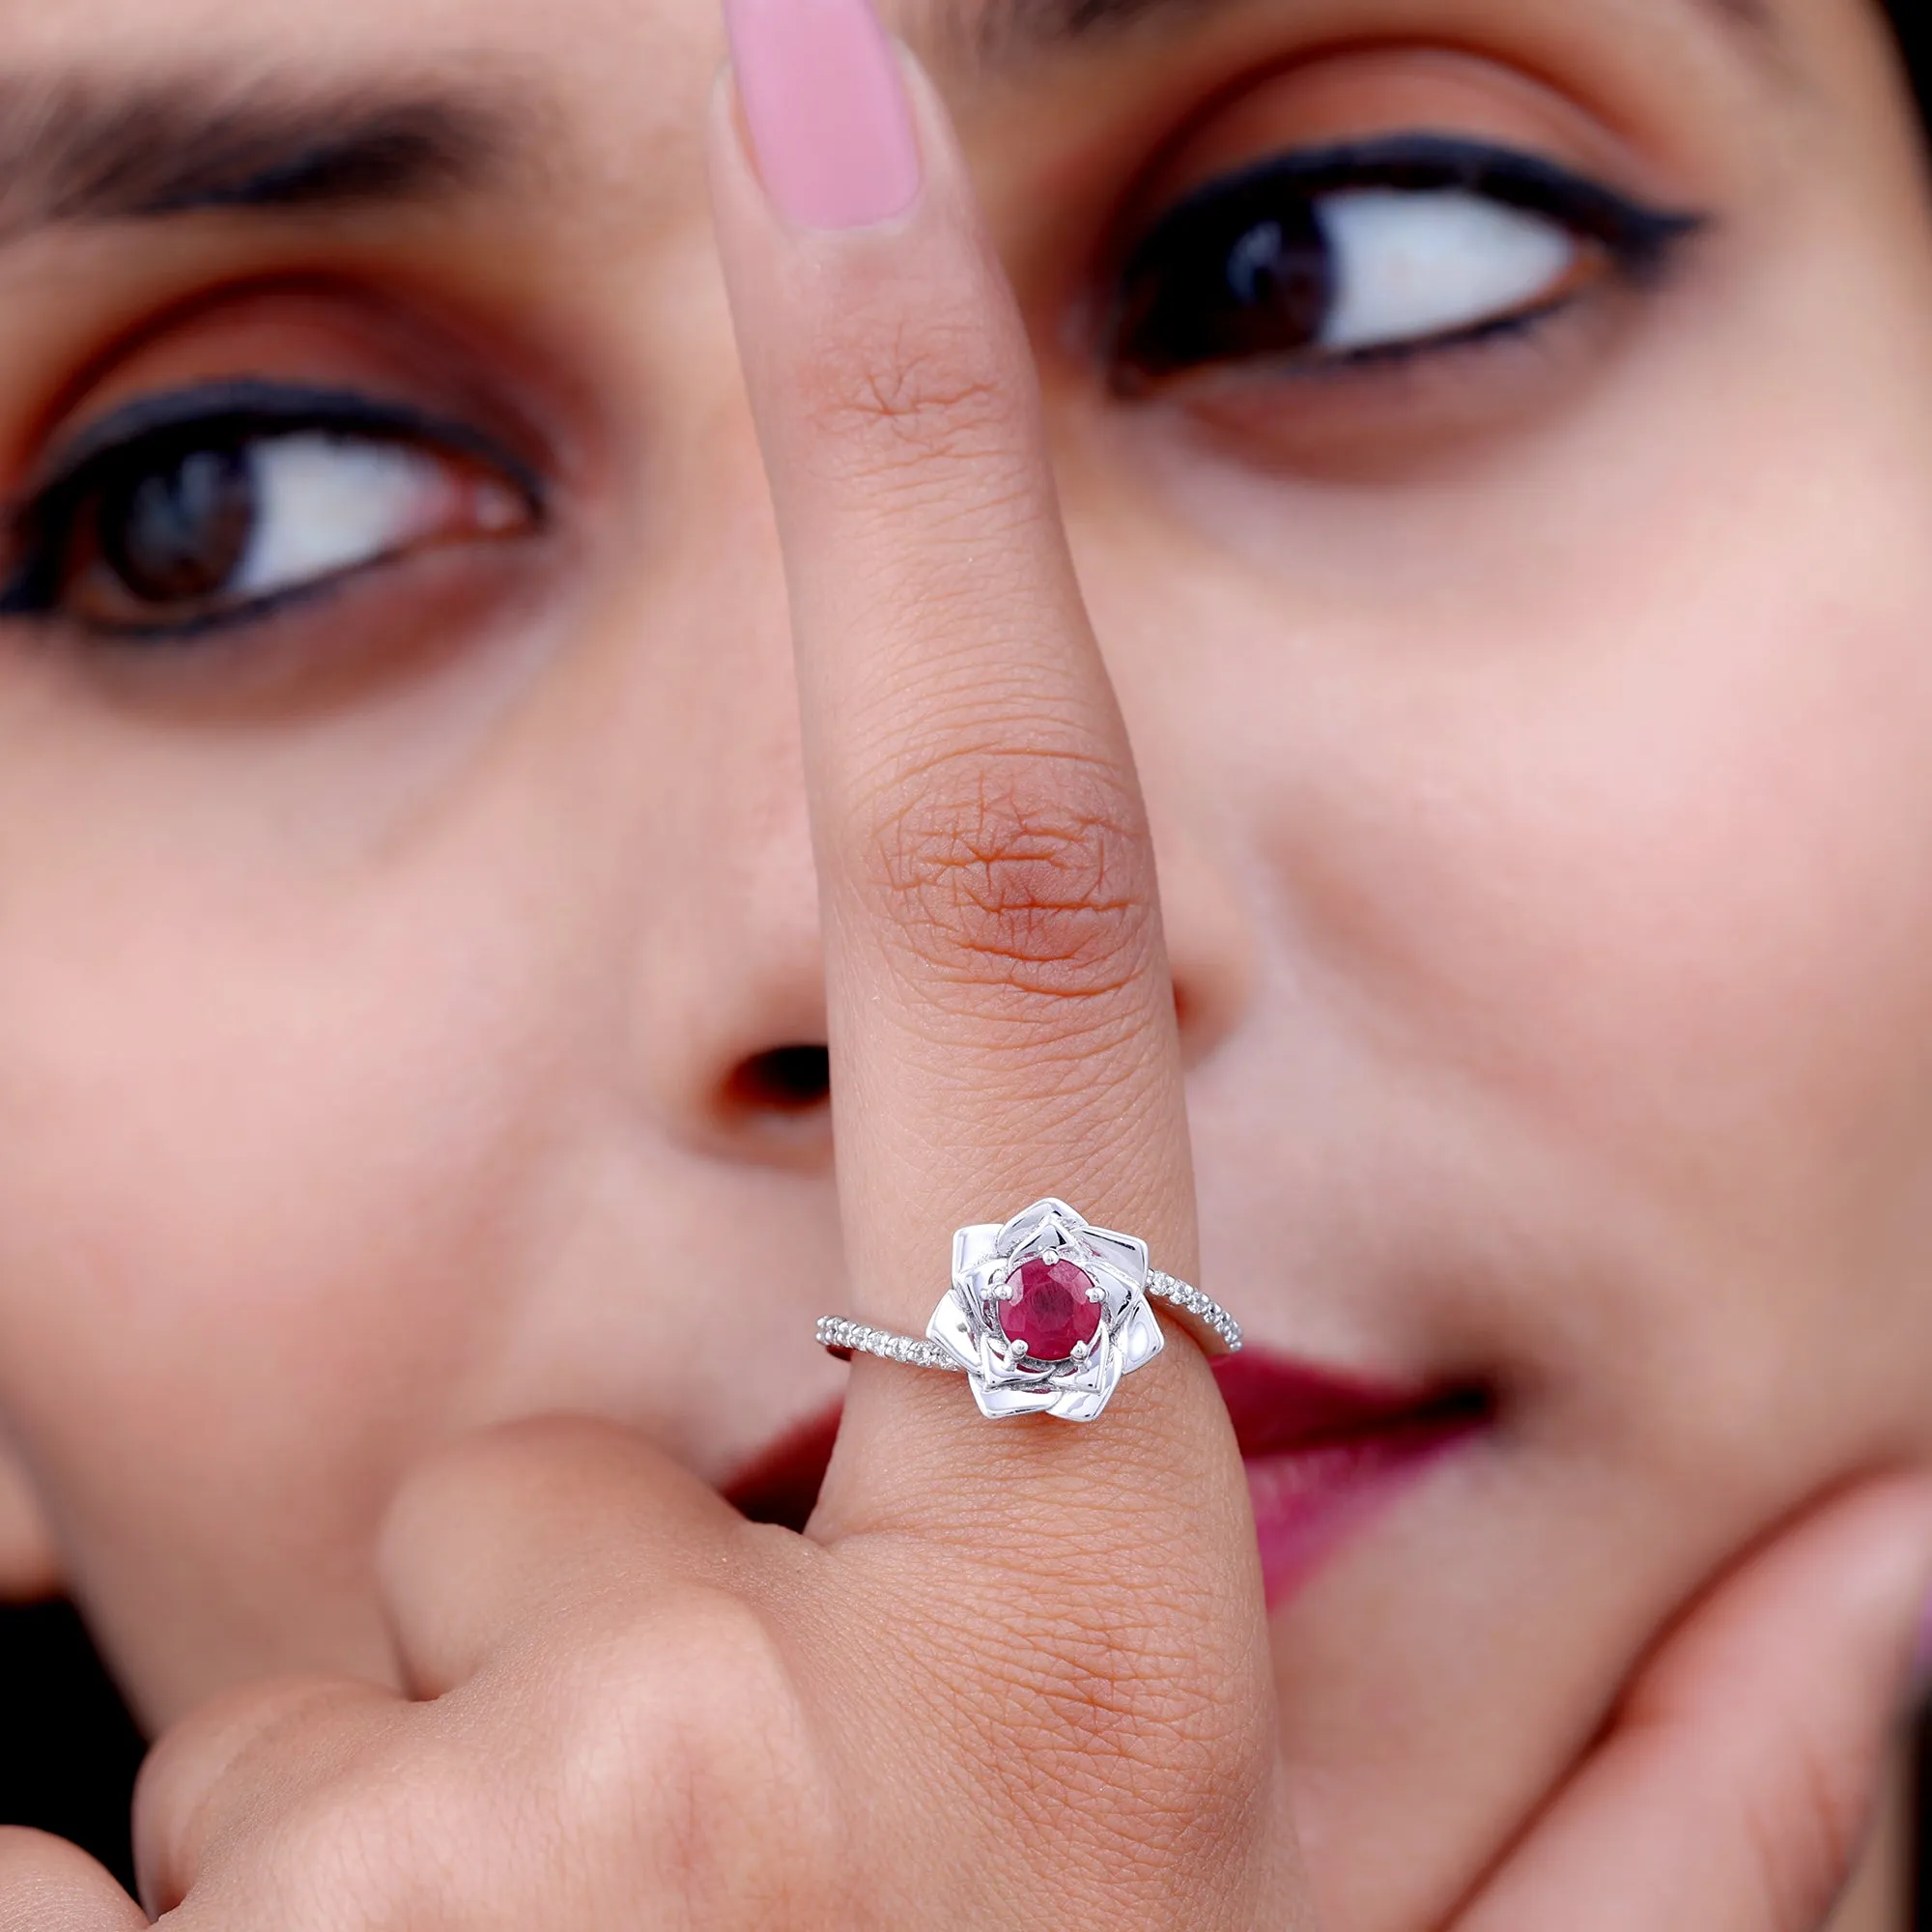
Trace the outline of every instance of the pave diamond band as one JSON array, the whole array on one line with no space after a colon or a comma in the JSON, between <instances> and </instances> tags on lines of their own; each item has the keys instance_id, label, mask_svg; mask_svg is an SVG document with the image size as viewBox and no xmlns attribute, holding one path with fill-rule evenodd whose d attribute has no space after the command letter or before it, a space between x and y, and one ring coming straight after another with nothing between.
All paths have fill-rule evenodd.
<instances>
[{"instance_id":1,"label":"pave diamond band","mask_svg":"<svg viewBox=\"0 0 1932 1932\"><path fill-rule=\"evenodd\" d=\"M1150 1265L1145 1241L1093 1226L1064 1202L1048 1197L1006 1223L963 1227L954 1236L952 1281L921 1340L831 1316L818 1321L819 1345L845 1360L860 1352L901 1364L966 1375L981 1413L994 1419L1041 1412L1075 1421L1093 1420L1103 1410L1121 1378L1149 1362L1165 1345L1150 1303L1158 1303L1177 1316L1210 1354L1233 1353L1243 1346L1239 1323L1202 1291Z\"/></svg>"},{"instance_id":2,"label":"pave diamond band","mask_svg":"<svg viewBox=\"0 0 1932 1932\"><path fill-rule=\"evenodd\" d=\"M1243 1346L1243 1332L1239 1323L1213 1299L1190 1285L1160 1270L1151 1270L1144 1289L1148 1296L1169 1306L1191 1321L1197 1328L1205 1326L1221 1344L1220 1352L1233 1353L1240 1351Z\"/></svg>"},{"instance_id":3,"label":"pave diamond band","mask_svg":"<svg viewBox=\"0 0 1932 1932\"><path fill-rule=\"evenodd\" d=\"M858 1352L906 1365L963 1374L966 1368L934 1343L899 1335L838 1318L820 1318L815 1328L819 1345L843 1360Z\"/></svg>"}]
</instances>

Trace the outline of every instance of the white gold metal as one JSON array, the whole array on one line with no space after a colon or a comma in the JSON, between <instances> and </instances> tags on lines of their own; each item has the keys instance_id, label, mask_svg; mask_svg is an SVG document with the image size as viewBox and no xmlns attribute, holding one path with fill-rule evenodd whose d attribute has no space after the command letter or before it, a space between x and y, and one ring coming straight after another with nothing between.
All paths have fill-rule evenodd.
<instances>
[{"instance_id":1,"label":"white gold metal","mask_svg":"<svg viewBox=\"0 0 1932 1932\"><path fill-rule=\"evenodd\" d=\"M843 1360L862 1352L903 1364L938 1370L958 1371L961 1366L934 1345L835 1318L821 1318L817 1324L817 1339L820 1345Z\"/></svg>"},{"instance_id":2,"label":"white gold metal","mask_svg":"<svg viewBox=\"0 0 1932 1932\"><path fill-rule=\"evenodd\" d=\"M1240 1326L1218 1303L1184 1282L1151 1266L1145 1241L1091 1225L1066 1204L1049 1196L1004 1224L975 1224L954 1233L952 1286L935 1310L923 1340L828 1316L816 1323L819 1344L843 1359L862 1352L902 1364L965 1374L981 1413L996 1420L1032 1412L1089 1422L1101 1414L1121 1378L1158 1355L1165 1341L1150 1303L1158 1303L1179 1318L1210 1355L1236 1352L1243 1347ZM1037 1360L1004 1333L998 1310L1021 1293L1009 1280L1027 1262L1068 1261L1087 1274L1101 1311L1097 1332L1062 1362Z\"/></svg>"},{"instance_id":3,"label":"white gold metal","mask_svg":"<svg viewBox=\"0 0 1932 1932\"><path fill-rule=\"evenodd\" d=\"M1209 1354L1229 1354L1240 1351L1244 1344L1240 1324L1213 1299L1188 1284L1160 1270L1151 1270L1144 1293L1187 1320L1187 1323Z\"/></svg>"}]
</instances>

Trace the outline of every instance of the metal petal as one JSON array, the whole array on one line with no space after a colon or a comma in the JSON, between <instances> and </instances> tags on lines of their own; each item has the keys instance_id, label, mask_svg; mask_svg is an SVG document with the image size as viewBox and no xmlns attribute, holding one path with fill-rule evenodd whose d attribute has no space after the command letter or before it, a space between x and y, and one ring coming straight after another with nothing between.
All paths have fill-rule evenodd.
<instances>
[{"instance_id":1,"label":"metal petal","mask_svg":"<svg viewBox=\"0 0 1932 1932\"><path fill-rule=\"evenodd\" d=\"M1149 1272L1149 1250L1146 1242L1140 1238L1095 1228L1088 1228L1084 1237L1097 1261L1120 1274L1130 1288L1139 1289L1145 1285Z\"/></svg>"},{"instance_id":2,"label":"metal petal","mask_svg":"<svg viewBox=\"0 0 1932 1932\"><path fill-rule=\"evenodd\" d=\"M1133 1303L1125 1318L1115 1329L1115 1341L1120 1356L1122 1374L1129 1373L1143 1366L1160 1352L1165 1345L1164 1334L1157 1319L1144 1296L1136 1293Z\"/></svg>"},{"instance_id":3,"label":"metal petal","mask_svg":"<svg viewBox=\"0 0 1932 1932\"><path fill-rule=\"evenodd\" d=\"M1104 1325L1097 1331L1094 1349L1085 1361L1057 1371L1053 1378L1053 1385L1057 1391L1110 1391L1122 1372L1119 1352L1108 1328Z\"/></svg>"},{"instance_id":4,"label":"metal petal","mask_svg":"<svg viewBox=\"0 0 1932 1932\"><path fill-rule=\"evenodd\" d=\"M982 1414L990 1419L1006 1419L1016 1415L1047 1412L1053 1409L1056 1398L1052 1390L1024 1386L987 1386L977 1374L968 1378L975 1399Z\"/></svg>"},{"instance_id":5,"label":"metal petal","mask_svg":"<svg viewBox=\"0 0 1932 1932\"><path fill-rule=\"evenodd\" d=\"M955 1279L971 1276L987 1265L997 1258L996 1244L1003 1231L1000 1224L978 1224L957 1229L953 1237L952 1273Z\"/></svg>"},{"instance_id":6,"label":"metal petal","mask_svg":"<svg viewBox=\"0 0 1932 1932\"><path fill-rule=\"evenodd\" d=\"M1009 1367L997 1340L989 1333L981 1333L979 1344L980 1352L972 1371L990 1386L1039 1385L1043 1379L1038 1368L1029 1371L1017 1365Z\"/></svg>"},{"instance_id":7,"label":"metal petal","mask_svg":"<svg viewBox=\"0 0 1932 1932\"><path fill-rule=\"evenodd\" d=\"M1063 1235L1076 1235L1085 1229L1086 1224L1080 1215L1065 1203L1048 1196L1011 1218L1000 1231L998 1246L1003 1254L1015 1255L1040 1245L1058 1245Z\"/></svg>"},{"instance_id":8,"label":"metal petal","mask_svg":"<svg viewBox=\"0 0 1932 1932\"><path fill-rule=\"evenodd\" d=\"M1067 1387L1060 1393L1048 1412L1061 1419L1081 1422L1094 1420L1106 1406L1119 1383L1121 1372L1119 1363L1115 1360L1112 1371L1100 1388Z\"/></svg>"},{"instance_id":9,"label":"metal petal","mask_svg":"<svg viewBox=\"0 0 1932 1932\"><path fill-rule=\"evenodd\" d=\"M969 1307L958 1290L953 1289L941 1298L927 1326L926 1337L943 1349L969 1372L977 1372L980 1365L980 1354Z\"/></svg>"}]
</instances>

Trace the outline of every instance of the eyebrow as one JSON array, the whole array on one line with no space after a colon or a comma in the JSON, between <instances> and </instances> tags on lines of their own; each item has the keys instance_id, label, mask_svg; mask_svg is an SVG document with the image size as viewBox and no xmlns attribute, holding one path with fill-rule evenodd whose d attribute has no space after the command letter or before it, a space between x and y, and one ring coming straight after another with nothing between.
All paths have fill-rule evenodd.
<instances>
[{"instance_id":1,"label":"eyebrow","mask_svg":"<svg viewBox=\"0 0 1932 1932\"><path fill-rule=\"evenodd\" d=\"M498 104L456 93L347 94L150 81L130 89L78 81L51 84L0 76L0 242L44 225L145 220L207 210L346 207L448 196L481 185L501 168L516 143Z\"/></svg>"},{"instance_id":2,"label":"eyebrow","mask_svg":"<svg viewBox=\"0 0 1932 1932\"><path fill-rule=\"evenodd\" d=\"M211 210L288 211L382 205L449 197L487 186L534 143L500 99L472 88L383 93L362 86L334 90L269 84L224 85L216 77L152 78L133 86L0 75L0 245L43 225L138 221ZM1215 10L1228 0L986 0L969 11L965 36L980 60L997 62L1027 49L1089 43L1155 15L1187 16ZM1685 0L1763 43L1774 34L1773 0Z\"/></svg>"},{"instance_id":3,"label":"eyebrow","mask_svg":"<svg viewBox=\"0 0 1932 1932\"><path fill-rule=\"evenodd\" d=\"M1186 16L1217 11L1226 0L986 0L974 14L967 34L980 59L994 63L1028 50L1082 43L1137 25L1144 17ZM1763 46L1775 35L1774 0L1686 0L1687 5L1714 19L1734 34L1742 34Z\"/></svg>"}]
</instances>

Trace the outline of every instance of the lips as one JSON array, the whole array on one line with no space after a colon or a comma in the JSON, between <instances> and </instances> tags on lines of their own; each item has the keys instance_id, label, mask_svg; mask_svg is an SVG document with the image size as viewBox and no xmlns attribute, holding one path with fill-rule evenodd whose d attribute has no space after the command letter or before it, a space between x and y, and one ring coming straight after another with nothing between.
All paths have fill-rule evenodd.
<instances>
[{"instance_id":1,"label":"lips","mask_svg":"<svg viewBox=\"0 0 1932 1932\"><path fill-rule=\"evenodd\" d=\"M1353 1379L1251 1349L1214 1368L1246 1466L1264 1578L1271 1606L1289 1597L1349 1535L1446 1452L1466 1441L1490 1420L1493 1406L1486 1391L1466 1386L1417 1390ZM726 1486L725 1497L749 1519L802 1530L811 1512L838 1433L837 1407L810 1418L761 1453Z\"/></svg>"},{"instance_id":2,"label":"lips","mask_svg":"<svg viewBox=\"0 0 1932 1932\"><path fill-rule=\"evenodd\" d=\"M1350 1379L1258 1350L1216 1363L1215 1376L1229 1408L1245 1463L1268 1601L1275 1606L1292 1595L1346 1537L1448 1451L1467 1441L1492 1419L1493 1404L1489 1392L1467 1385L1421 1390Z\"/></svg>"},{"instance_id":3,"label":"lips","mask_svg":"<svg viewBox=\"0 0 1932 1932\"><path fill-rule=\"evenodd\" d=\"M840 1411L838 1406L806 1420L759 1454L724 1487L725 1499L751 1520L773 1523L802 1532L814 1505L838 1433Z\"/></svg>"}]
</instances>

